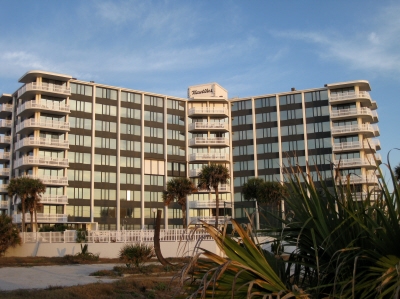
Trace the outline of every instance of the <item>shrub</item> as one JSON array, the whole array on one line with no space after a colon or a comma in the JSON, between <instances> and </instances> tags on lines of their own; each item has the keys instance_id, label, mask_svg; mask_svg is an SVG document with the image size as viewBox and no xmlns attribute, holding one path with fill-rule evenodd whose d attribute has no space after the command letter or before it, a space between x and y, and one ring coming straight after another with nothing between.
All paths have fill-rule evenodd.
<instances>
[{"instance_id":1,"label":"shrub","mask_svg":"<svg viewBox=\"0 0 400 299\"><path fill-rule=\"evenodd\" d=\"M154 255L154 250L153 246L147 245L145 244L135 243L133 244L125 244L121 249L119 253L119 259L125 263L128 268L130 268L132 264L135 267L139 268L146 262L151 259Z\"/></svg>"},{"instance_id":2,"label":"shrub","mask_svg":"<svg viewBox=\"0 0 400 299\"><path fill-rule=\"evenodd\" d=\"M87 241L87 231L82 229L79 229L75 232L77 233L76 242L78 243L82 243Z\"/></svg>"},{"instance_id":3,"label":"shrub","mask_svg":"<svg viewBox=\"0 0 400 299\"><path fill-rule=\"evenodd\" d=\"M88 244L85 244L83 247L81 243L81 252L74 255L65 255L64 258L67 262L72 263L79 263L82 261L97 261L99 258L99 254L94 254L88 251Z\"/></svg>"},{"instance_id":4,"label":"shrub","mask_svg":"<svg viewBox=\"0 0 400 299\"><path fill-rule=\"evenodd\" d=\"M20 239L19 231L16 225L12 223L12 218L8 216L3 214L4 215L0 215L0 256L4 254L9 247L14 247L21 244L21 237Z\"/></svg>"}]
</instances>

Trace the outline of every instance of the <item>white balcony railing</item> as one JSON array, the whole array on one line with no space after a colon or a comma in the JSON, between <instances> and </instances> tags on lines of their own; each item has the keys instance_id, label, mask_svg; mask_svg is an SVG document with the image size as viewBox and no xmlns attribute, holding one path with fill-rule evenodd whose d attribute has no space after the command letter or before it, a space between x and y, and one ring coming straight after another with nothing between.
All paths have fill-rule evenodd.
<instances>
[{"instance_id":1,"label":"white balcony railing","mask_svg":"<svg viewBox=\"0 0 400 299\"><path fill-rule=\"evenodd\" d=\"M6 201L2 200L1 202L0 200L0 208L3 209L7 209L8 207L8 201Z\"/></svg>"},{"instance_id":2,"label":"white balcony railing","mask_svg":"<svg viewBox=\"0 0 400 299\"><path fill-rule=\"evenodd\" d=\"M0 152L0 160L9 160L11 156L10 153L11 152Z\"/></svg>"},{"instance_id":3,"label":"white balcony railing","mask_svg":"<svg viewBox=\"0 0 400 299\"><path fill-rule=\"evenodd\" d=\"M53 167L61 167L61 168L65 167L69 167L69 164L68 159L62 158L41 157L26 156L16 160L15 167L17 168L22 166L23 165L35 165Z\"/></svg>"},{"instance_id":4,"label":"white balcony railing","mask_svg":"<svg viewBox=\"0 0 400 299\"><path fill-rule=\"evenodd\" d=\"M195 123L190 123L188 127L189 131L198 130L222 130L227 131L229 130L228 125L227 123L211 122L193 122Z\"/></svg>"},{"instance_id":5,"label":"white balcony railing","mask_svg":"<svg viewBox=\"0 0 400 299\"><path fill-rule=\"evenodd\" d=\"M229 159L229 154L221 153L197 153L189 155L189 160L192 161L228 161Z\"/></svg>"},{"instance_id":6,"label":"white balcony railing","mask_svg":"<svg viewBox=\"0 0 400 299\"><path fill-rule=\"evenodd\" d=\"M333 163L334 163L336 167L340 166L340 168L349 167L359 167L363 166L374 165L372 162L372 161L366 159L360 158L350 158L352 159L348 159L334 160Z\"/></svg>"},{"instance_id":7,"label":"white balcony railing","mask_svg":"<svg viewBox=\"0 0 400 299\"><path fill-rule=\"evenodd\" d=\"M0 112L12 112L13 110L13 105L11 104L1 104L0 107Z\"/></svg>"},{"instance_id":8,"label":"white balcony railing","mask_svg":"<svg viewBox=\"0 0 400 299\"><path fill-rule=\"evenodd\" d=\"M8 188L8 184L0 184L0 193L8 193L7 188Z\"/></svg>"},{"instance_id":9,"label":"white balcony railing","mask_svg":"<svg viewBox=\"0 0 400 299\"><path fill-rule=\"evenodd\" d=\"M65 195L42 195L41 198L40 202L42 203L51 204L68 204L68 197Z\"/></svg>"},{"instance_id":10,"label":"white balcony railing","mask_svg":"<svg viewBox=\"0 0 400 299\"><path fill-rule=\"evenodd\" d=\"M0 122L0 127L3 128L11 128L12 124L12 120L7 120L1 119Z\"/></svg>"},{"instance_id":11,"label":"white balcony railing","mask_svg":"<svg viewBox=\"0 0 400 299\"><path fill-rule=\"evenodd\" d=\"M363 142L361 141L346 142L338 143L334 143L333 146L333 151L346 151L351 150L364 149L368 150L371 148L372 151L376 151L376 149L379 143L379 140L364 140Z\"/></svg>"},{"instance_id":12,"label":"white balcony railing","mask_svg":"<svg viewBox=\"0 0 400 299\"><path fill-rule=\"evenodd\" d=\"M29 109L36 109L47 110L51 111L58 112L70 113L70 109L69 105L61 104L63 103L53 102L44 102L28 101L23 104L19 107L17 109L17 114L19 114L23 111Z\"/></svg>"},{"instance_id":13,"label":"white balcony railing","mask_svg":"<svg viewBox=\"0 0 400 299\"><path fill-rule=\"evenodd\" d=\"M66 95L70 95L71 91L69 87L57 85L56 84L44 83L38 83L34 82L32 83L28 83L21 87L18 91L17 96L19 97L28 91L44 91L57 93Z\"/></svg>"},{"instance_id":14,"label":"white balcony railing","mask_svg":"<svg viewBox=\"0 0 400 299\"><path fill-rule=\"evenodd\" d=\"M0 176L9 176L10 172L10 168L0 168Z\"/></svg>"},{"instance_id":15,"label":"white balcony railing","mask_svg":"<svg viewBox=\"0 0 400 299\"><path fill-rule=\"evenodd\" d=\"M202 223L199 221L203 221L209 224L214 224L215 222L215 216L201 216L197 217L190 217L189 220L189 224L193 224ZM220 224L224 224L226 220L227 221L229 222L231 217L230 216L224 217L226 216L219 216L218 219L218 223Z\"/></svg>"},{"instance_id":16,"label":"white balcony railing","mask_svg":"<svg viewBox=\"0 0 400 299\"><path fill-rule=\"evenodd\" d=\"M350 116L365 115L369 116L374 117L374 115L372 110L366 107L361 107L363 108L351 108L347 109L335 110L331 111L331 118L344 117ZM375 111L376 116L375 117L377 117L377 115Z\"/></svg>"},{"instance_id":17,"label":"white balcony railing","mask_svg":"<svg viewBox=\"0 0 400 299\"><path fill-rule=\"evenodd\" d=\"M36 128L51 129L55 130L68 131L70 130L70 126L69 122L55 121L46 121L31 119L27 119L21 123L16 126L16 131L18 132L25 128Z\"/></svg>"},{"instance_id":18,"label":"white balcony railing","mask_svg":"<svg viewBox=\"0 0 400 299\"><path fill-rule=\"evenodd\" d=\"M212 145L229 146L229 139L224 137L196 137L189 140L189 146L199 146Z\"/></svg>"},{"instance_id":19,"label":"white balcony railing","mask_svg":"<svg viewBox=\"0 0 400 299\"><path fill-rule=\"evenodd\" d=\"M11 142L11 136L0 136L0 144L10 144Z\"/></svg>"},{"instance_id":20,"label":"white balcony railing","mask_svg":"<svg viewBox=\"0 0 400 299\"><path fill-rule=\"evenodd\" d=\"M332 134L340 134L358 132L370 132L376 136L380 135L379 134L379 130L377 126L373 126L369 124L356 124L354 125L348 125L336 126L332 127Z\"/></svg>"},{"instance_id":21,"label":"white balcony railing","mask_svg":"<svg viewBox=\"0 0 400 299\"><path fill-rule=\"evenodd\" d=\"M371 100L370 94L369 93L365 91L361 91L357 92L351 91L352 92L348 92L333 94L330 95L329 100L330 102L334 102L347 100L358 99L369 99Z\"/></svg>"},{"instance_id":22,"label":"white balcony railing","mask_svg":"<svg viewBox=\"0 0 400 299\"><path fill-rule=\"evenodd\" d=\"M27 177L35 179L39 179L46 185L68 185L68 177L54 176L47 176L49 175L42 176L24 175L23 176L23 177Z\"/></svg>"},{"instance_id":23,"label":"white balcony railing","mask_svg":"<svg viewBox=\"0 0 400 299\"><path fill-rule=\"evenodd\" d=\"M37 222L40 223L66 223L68 220L68 215L66 214L49 214L37 213ZM16 214L14 215L13 216L13 222L16 223L21 223L22 221L22 214ZM25 223L27 223L31 221L31 217L29 213L25 213ZM33 215L33 219L35 219L35 215Z\"/></svg>"},{"instance_id":24,"label":"white balcony railing","mask_svg":"<svg viewBox=\"0 0 400 299\"><path fill-rule=\"evenodd\" d=\"M67 140L63 140L47 138L33 137L28 137L21 140L19 140L15 145L15 149L17 150L23 147L28 146L32 146L37 147L35 146L42 147L40 146L47 147L57 148L64 149L68 149L69 147L69 141Z\"/></svg>"},{"instance_id":25,"label":"white balcony railing","mask_svg":"<svg viewBox=\"0 0 400 299\"><path fill-rule=\"evenodd\" d=\"M216 201L190 201L189 203L189 207L192 208L216 208ZM219 208L231 208L231 202L220 201L219 204Z\"/></svg>"},{"instance_id":26,"label":"white balcony railing","mask_svg":"<svg viewBox=\"0 0 400 299\"><path fill-rule=\"evenodd\" d=\"M378 179L377 177L372 175L364 176L351 175L350 178L350 183L353 184L361 184L365 183L372 184L378 184ZM347 184L347 177L342 177L341 180L343 184Z\"/></svg>"},{"instance_id":27,"label":"white balcony railing","mask_svg":"<svg viewBox=\"0 0 400 299\"><path fill-rule=\"evenodd\" d=\"M194 107L196 108L191 108L188 110L188 114L189 116L198 114L199 115L228 115L228 109L224 108L218 108L200 107Z\"/></svg>"},{"instance_id":28,"label":"white balcony railing","mask_svg":"<svg viewBox=\"0 0 400 299\"><path fill-rule=\"evenodd\" d=\"M219 184L218 191L221 192L229 192L230 190L230 185L228 184L221 184L220 186ZM211 190L205 189L198 189L198 192L215 192L215 191L212 187Z\"/></svg>"}]
</instances>

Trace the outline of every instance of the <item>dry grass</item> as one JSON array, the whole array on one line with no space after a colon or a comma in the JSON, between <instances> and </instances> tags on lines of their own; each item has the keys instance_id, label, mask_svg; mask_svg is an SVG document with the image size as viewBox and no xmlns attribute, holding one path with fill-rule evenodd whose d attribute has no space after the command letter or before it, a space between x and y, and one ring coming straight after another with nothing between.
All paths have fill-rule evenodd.
<instances>
[{"instance_id":1,"label":"dry grass","mask_svg":"<svg viewBox=\"0 0 400 299\"><path fill-rule=\"evenodd\" d=\"M96 264L117 263L121 263L117 258L113 259L105 258L100 258L97 260L89 260L77 261L74 259L70 259L63 257L0 257L0 267L20 267L39 266L62 265L81 263L84 264Z\"/></svg>"}]
</instances>

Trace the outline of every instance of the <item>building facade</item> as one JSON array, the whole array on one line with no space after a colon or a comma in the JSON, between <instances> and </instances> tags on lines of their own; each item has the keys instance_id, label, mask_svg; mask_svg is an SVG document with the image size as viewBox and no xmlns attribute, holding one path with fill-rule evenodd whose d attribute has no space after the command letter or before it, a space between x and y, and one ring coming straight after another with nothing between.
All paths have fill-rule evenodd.
<instances>
[{"instance_id":1,"label":"building facade","mask_svg":"<svg viewBox=\"0 0 400 299\"><path fill-rule=\"evenodd\" d=\"M349 173L357 196L361 196L377 187L374 156L380 161L380 156L375 154L381 147L374 137L379 136L379 130L373 123L377 123L376 104L369 95L370 87L368 81L356 81L328 84L320 88L244 98L229 99L227 91L216 83L188 87L188 98L181 98L78 80L67 75L41 71L29 71L18 80L24 85L12 94L3 94L0 98L0 159L3 166L0 170L1 211L13 215L15 222L22 222L16 200L7 196L7 184L10 178L25 176L42 179L46 187L37 221L41 226L62 223L74 227L88 227L111 230L153 228L156 209L163 209L163 227L176 228L182 224L180 207L175 202L166 208L160 197L167 181L174 177L188 177L196 183L198 174L203 165L214 162L226 165L231 174L230 184L220 186L220 218L245 217L242 205L241 186L251 177L260 177L269 181L283 181L283 165L298 165L305 170L307 161L314 176L317 168L325 178L330 178L333 170L337 169L343 179ZM213 191L200 190L188 198L188 223L196 224L200 220L214 222L215 208L215 195Z\"/></svg>"}]
</instances>

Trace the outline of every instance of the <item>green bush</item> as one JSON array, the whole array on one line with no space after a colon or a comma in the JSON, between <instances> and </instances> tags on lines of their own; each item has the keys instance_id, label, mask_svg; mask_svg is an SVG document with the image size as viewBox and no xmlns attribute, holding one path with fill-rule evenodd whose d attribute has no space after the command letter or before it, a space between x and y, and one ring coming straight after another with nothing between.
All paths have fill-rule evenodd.
<instances>
[{"instance_id":1,"label":"green bush","mask_svg":"<svg viewBox=\"0 0 400 299\"><path fill-rule=\"evenodd\" d=\"M154 250L153 246L147 245L145 244L135 243L133 244L125 244L121 249L119 253L119 259L125 263L128 268L130 268L132 264L135 267L139 268L146 262L151 259L154 255Z\"/></svg>"},{"instance_id":2,"label":"green bush","mask_svg":"<svg viewBox=\"0 0 400 299\"><path fill-rule=\"evenodd\" d=\"M21 239L19 233L19 231L16 225L12 223L12 218L6 215L2 214L1 216L0 214L0 256L4 254L9 247L14 247L21 244Z\"/></svg>"},{"instance_id":3,"label":"green bush","mask_svg":"<svg viewBox=\"0 0 400 299\"><path fill-rule=\"evenodd\" d=\"M98 261L99 259L99 254L94 254L88 251L88 244L85 244L83 247L81 243L81 252L74 255L65 255L64 258L67 262L72 263L79 263L83 261Z\"/></svg>"},{"instance_id":4,"label":"green bush","mask_svg":"<svg viewBox=\"0 0 400 299\"><path fill-rule=\"evenodd\" d=\"M79 229L75 231L77 232L76 242L78 243L82 243L87 241L87 231L83 229Z\"/></svg>"}]
</instances>

